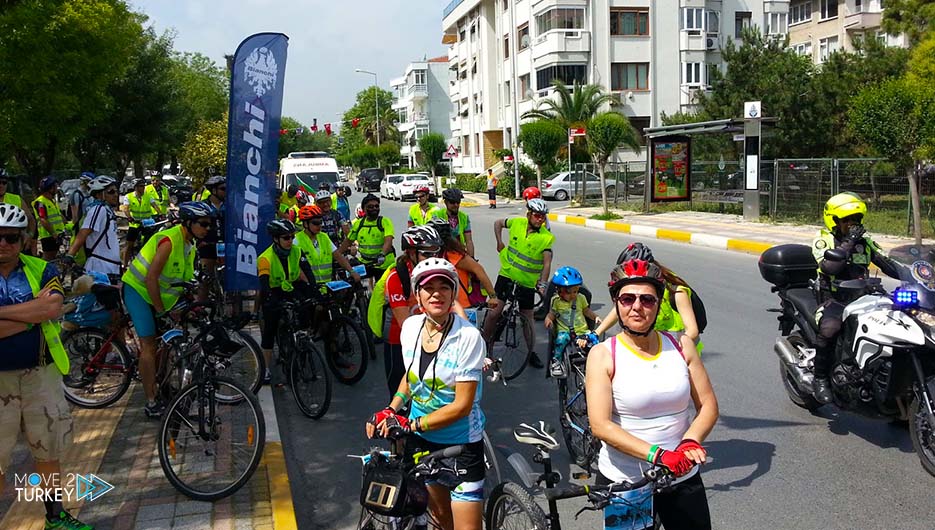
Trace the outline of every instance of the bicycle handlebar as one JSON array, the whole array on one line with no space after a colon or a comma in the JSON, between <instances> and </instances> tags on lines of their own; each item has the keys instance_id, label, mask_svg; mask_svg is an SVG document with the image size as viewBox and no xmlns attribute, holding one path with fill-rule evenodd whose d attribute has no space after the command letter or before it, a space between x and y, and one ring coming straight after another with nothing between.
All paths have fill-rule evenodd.
<instances>
[{"instance_id":1,"label":"bicycle handlebar","mask_svg":"<svg viewBox=\"0 0 935 530\"><path fill-rule=\"evenodd\" d=\"M638 489L651 483L661 483L669 481L672 475L662 468L651 468L645 472L643 478L633 483L627 482L622 482L599 486L583 486L574 484L559 488L550 488L546 489L545 494L546 498L551 501L562 499L590 496L594 494L607 494L628 491Z\"/></svg>"}]
</instances>

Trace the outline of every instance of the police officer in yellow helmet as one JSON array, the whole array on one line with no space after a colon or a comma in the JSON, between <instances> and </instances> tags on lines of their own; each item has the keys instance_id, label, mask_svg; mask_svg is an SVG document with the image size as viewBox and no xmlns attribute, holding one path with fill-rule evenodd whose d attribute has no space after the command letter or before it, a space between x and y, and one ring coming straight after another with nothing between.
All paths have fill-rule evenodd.
<instances>
[{"instance_id":1,"label":"police officer in yellow helmet","mask_svg":"<svg viewBox=\"0 0 935 530\"><path fill-rule=\"evenodd\" d=\"M825 204L823 218L826 228L821 230L813 242L813 254L819 265L818 274L819 283L818 296L819 308L815 316L820 327L816 343L814 397L823 404L832 402L833 396L829 378L831 371L836 338L841 328L844 307L853 300L853 294L846 295L837 289L835 282L869 277L869 264L874 264L891 277L898 278L898 267L886 257L882 250L867 234L862 222L867 212L867 205L856 193L844 192L833 196Z\"/></svg>"}]
</instances>

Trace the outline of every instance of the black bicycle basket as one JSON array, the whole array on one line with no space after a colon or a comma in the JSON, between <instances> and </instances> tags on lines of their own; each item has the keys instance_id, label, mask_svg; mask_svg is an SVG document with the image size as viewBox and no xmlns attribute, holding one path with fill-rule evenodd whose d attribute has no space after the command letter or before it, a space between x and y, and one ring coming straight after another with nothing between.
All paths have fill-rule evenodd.
<instances>
[{"instance_id":1,"label":"black bicycle basket","mask_svg":"<svg viewBox=\"0 0 935 530\"><path fill-rule=\"evenodd\" d=\"M361 505L372 512L383 515L399 517L408 516L417 516L425 513L428 505L428 492L424 483L408 475L398 463L390 462L381 453L374 453L365 468L360 498Z\"/></svg>"}]
</instances>

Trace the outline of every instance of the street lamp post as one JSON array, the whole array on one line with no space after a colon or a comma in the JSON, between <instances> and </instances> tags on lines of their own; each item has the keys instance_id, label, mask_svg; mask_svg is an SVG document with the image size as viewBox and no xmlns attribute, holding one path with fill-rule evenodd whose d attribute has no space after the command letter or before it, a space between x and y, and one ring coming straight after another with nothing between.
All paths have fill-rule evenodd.
<instances>
[{"instance_id":1,"label":"street lamp post","mask_svg":"<svg viewBox=\"0 0 935 530\"><path fill-rule=\"evenodd\" d=\"M380 137L379 114L379 92L378 94L379 87L376 73L367 70L359 69L355 69L355 72L374 76L375 96L375 125L376 143L378 147L380 144Z\"/></svg>"}]
</instances>

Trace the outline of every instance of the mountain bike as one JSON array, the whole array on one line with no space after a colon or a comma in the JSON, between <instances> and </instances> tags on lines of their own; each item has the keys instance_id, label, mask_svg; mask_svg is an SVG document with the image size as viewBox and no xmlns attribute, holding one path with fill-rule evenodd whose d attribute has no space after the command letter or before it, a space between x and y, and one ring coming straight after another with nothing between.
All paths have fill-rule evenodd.
<instances>
[{"instance_id":1,"label":"mountain bike","mask_svg":"<svg viewBox=\"0 0 935 530\"><path fill-rule=\"evenodd\" d=\"M488 339L488 356L498 364L499 370L505 380L510 380L519 376L526 367L532 352L533 322L520 312L519 306L516 296L516 292L519 286L514 283L512 290L503 302L505 307L497 322L493 336ZM518 337L518 331L522 336Z\"/></svg>"},{"instance_id":2,"label":"mountain bike","mask_svg":"<svg viewBox=\"0 0 935 530\"><path fill-rule=\"evenodd\" d=\"M316 302L310 299L301 301L287 300L282 303L284 314L277 332L276 341L279 347L279 362L282 366L297 404L302 413L311 419L320 419L327 411L330 405L332 394L331 375L319 350L314 344L307 316L314 308Z\"/></svg>"},{"instance_id":3,"label":"mountain bike","mask_svg":"<svg viewBox=\"0 0 935 530\"><path fill-rule=\"evenodd\" d=\"M350 315L354 308L353 303L354 290L350 283L340 280L328 282L324 285L324 294L316 309L316 322L314 339L321 340L324 347L329 368L339 382L349 385L357 382L365 376L369 354L369 350L364 332L359 323Z\"/></svg>"},{"instance_id":4,"label":"mountain bike","mask_svg":"<svg viewBox=\"0 0 935 530\"><path fill-rule=\"evenodd\" d=\"M590 466L597 454L599 443L591 434L588 417L585 389L585 371L587 360L587 351L578 346L576 332L569 330L570 338L562 357L567 377L557 378L558 394L560 410L560 423L566 447L572 461L586 471L590 471Z\"/></svg>"},{"instance_id":5,"label":"mountain bike","mask_svg":"<svg viewBox=\"0 0 935 530\"><path fill-rule=\"evenodd\" d=\"M652 529L654 522L652 500L653 494L671 487L673 477L665 469L658 467L649 468L644 474L643 478L632 483L624 482L598 486L586 486L572 484L559 488L560 474L552 469L550 452L560 447L553 428L541 421L536 426L523 423L514 430L514 437L518 442L534 446L536 450L534 461L543 465L542 474L533 472L530 466L517 452L509 458L524 485L509 481L502 482L495 487L485 505L485 528L489 530L514 529L539 530L561 530L557 500L587 496L588 504L575 514L576 518L585 511L604 510L604 528ZM548 515L535 500L535 496L544 496L548 506Z\"/></svg>"}]
</instances>

